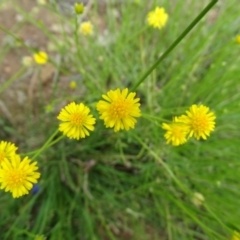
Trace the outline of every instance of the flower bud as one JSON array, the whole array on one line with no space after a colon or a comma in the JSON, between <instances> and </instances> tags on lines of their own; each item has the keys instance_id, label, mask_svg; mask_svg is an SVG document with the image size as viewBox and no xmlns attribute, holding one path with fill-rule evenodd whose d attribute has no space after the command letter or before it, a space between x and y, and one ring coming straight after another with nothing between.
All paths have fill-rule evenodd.
<instances>
[{"instance_id":1,"label":"flower bud","mask_svg":"<svg viewBox=\"0 0 240 240\"><path fill-rule=\"evenodd\" d=\"M82 14L84 11L84 5L81 3L75 3L74 8L76 14Z\"/></svg>"}]
</instances>

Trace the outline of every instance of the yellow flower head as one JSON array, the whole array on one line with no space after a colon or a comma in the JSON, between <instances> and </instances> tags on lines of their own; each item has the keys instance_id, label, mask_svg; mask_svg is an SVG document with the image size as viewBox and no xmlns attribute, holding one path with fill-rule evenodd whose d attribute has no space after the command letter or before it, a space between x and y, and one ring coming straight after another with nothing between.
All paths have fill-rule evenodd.
<instances>
[{"instance_id":1,"label":"yellow flower head","mask_svg":"<svg viewBox=\"0 0 240 240\"><path fill-rule=\"evenodd\" d=\"M97 104L97 111L101 114L100 118L104 121L105 126L108 128L114 128L115 133L116 132L122 129L129 130L130 128L134 128L136 121L135 117L141 117L139 98L134 98L136 94L135 92L128 93L128 89L127 88L121 91L119 90L121 89L111 90L105 95L101 95L105 100L100 100Z\"/></svg>"},{"instance_id":2,"label":"yellow flower head","mask_svg":"<svg viewBox=\"0 0 240 240\"><path fill-rule=\"evenodd\" d=\"M19 155L13 155L10 160L6 160L2 163L2 167L0 170L0 185L1 183L0 189L5 189L6 192L10 191L12 194L13 198L17 198L29 193L29 190L31 190L33 186L33 183L37 183L37 179L40 177L40 173L35 171L38 169L37 164L37 162L32 162L31 164L31 160L26 157L21 161L21 159Z\"/></svg>"},{"instance_id":3,"label":"yellow flower head","mask_svg":"<svg viewBox=\"0 0 240 240\"><path fill-rule=\"evenodd\" d=\"M232 240L240 240L240 233L236 231L235 232L234 230L233 235L231 239Z\"/></svg>"},{"instance_id":4,"label":"yellow flower head","mask_svg":"<svg viewBox=\"0 0 240 240\"><path fill-rule=\"evenodd\" d=\"M0 166L5 160L9 160L11 156L16 154L17 147L13 144L9 142L7 142L1 141L0 144Z\"/></svg>"},{"instance_id":5,"label":"yellow flower head","mask_svg":"<svg viewBox=\"0 0 240 240\"><path fill-rule=\"evenodd\" d=\"M239 35L238 36L237 35L235 39L236 43L240 44L240 35Z\"/></svg>"},{"instance_id":6,"label":"yellow flower head","mask_svg":"<svg viewBox=\"0 0 240 240\"><path fill-rule=\"evenodd\" d=\"M34 59L37 64L42 65L46 64L46 63L48 60L48 56L46 52L41 51L39 52L34 54L33 57Z\"/></svg>"},{"instance_id":7,"label":"yellow flower head","mask_svg":"<svg viewBox=\"0 0 240 240\"><path fill-rule=\"evenodd\" d=\"M189 111L186 111L186 115L182 115L179 119L182 123L186 124L186 125L189 129L189 137L190 137L194 136L198 141L200 138L206 139L214 129L215 127L215 118L216 118L213 112L209 111L209 108L203 105L196 106L195 104L190 107Z\"/></svg>"},{"instance_id":8,"label":"yellow flower head","mask_svg":"<svg viewBox=\"0 0 240 240\"><path fill-rule=\"evenodd\" d=\"M82 14L84 11L84 5L81 3L75 3L74 8L76 14Z\"/></svg>"},{"instance_id":9,"label":"yellow flower head","mask_svg":"<svg viewBox=\"0 0 240 240\"><path fill-rule=\"evenodd\" d=\"M168 19L168 14L166 13L164 8L156 7L155 10L152 11L148 13L147 20L148 24L153 27L156 28L160 29L164 27L165 26Z\"/></svg>"},{"instance_id":10,"label":"yellow flower head","mask_svg":"<svg viewBox=\"0 0 240 240\"><path fill-rule=\"evenodd\" d=\"M93 35L93 26L91 22L89 21L88 21L81 23L81 24L79 28L79 32L84 35Z\"/></svg>"},{"instance_id":11,"label":"yellow flower head","mask_svg":"<svg viewBox=\"0 0 240 240\"><path fill-rule=\"evenodd\" d=\"M76 81L71 81L69 85L70 88L72 89L76 89L77 85Z\"/></svg>"},{"instance_id":12,"label":"yellow flower head","mask_svg":"<svg viewBox=\"0 0 240 240\"><path fill-rule=\"evenodd\" d=\"M84 138L89 135L89 131L93 131L96 120L92 115L89 115L90 111L90 109L82 103L78 104L77 104L73 102L69 104L64 108L63 108L57 118L62 121L64 122L59 124L59 130L65 135L71 139L71 138L76 139Z\"/></svg>"},{"instance_id":13,"label":"yellow flower head","mask_svg":"<svg viewBox=\"0 0 240 240\"><path fill-rule=\"evenodd\" d=\"M178 146L183 144L186 143L187 139L187 135L189 131L188 127L184 124L179 121L179 118L176 117L172 120L174 121L170 124L163 123L162 126L163 129L168 131L166 133L164 136L166 138L167 142L167 144L172 143L173 146Z\"/></svg>"}]
</instances>

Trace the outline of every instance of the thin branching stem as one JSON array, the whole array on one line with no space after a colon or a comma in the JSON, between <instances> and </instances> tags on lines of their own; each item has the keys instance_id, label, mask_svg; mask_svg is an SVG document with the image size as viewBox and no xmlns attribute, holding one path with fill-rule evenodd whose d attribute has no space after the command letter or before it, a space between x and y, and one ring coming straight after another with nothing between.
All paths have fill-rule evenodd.
<instances>
[{"instance_id":1,"label":"thin branching stem","mask_svg":"<svg viewBox=\"0 0 240 240\"><path fill-rule=\"evenodd\" d=\"M130 90L135 91L139 86L151 73L169 54L186 36L194 27L206 14L218 1L219 0L214 0L210 2L196 18L190 24L183 32L170 46L159 58L143 75L139 80L133 87L133 88Z\"/></svg>"}]
</instances>

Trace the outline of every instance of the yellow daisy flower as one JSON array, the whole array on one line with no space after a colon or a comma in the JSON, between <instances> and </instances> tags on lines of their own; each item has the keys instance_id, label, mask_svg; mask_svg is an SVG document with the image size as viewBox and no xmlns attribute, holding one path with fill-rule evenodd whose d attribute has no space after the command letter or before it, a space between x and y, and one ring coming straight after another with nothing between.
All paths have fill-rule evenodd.
<instances>
[{"instance_id":1,"label":"yellow daisy flower","mask_svg":"<svg viewBox=\"0 0 240 240\"><path fill-rule=\"evenodd\" d=\"M1 183L0 189L5 189L6 192L10 191L12 194L13 198L17 198L29 193L29 190L31 190L33 186L33 183L37 183L37 179L40 177L40 173L35 171L38 169L37 164L37 162L32 162L31 164L31 160L26 157L21 161L21 159L19 155L13 155L10 160L6 160L2 163L2 167L0 170L0 185Z\"/></svg>"},{"instance_id":2,"label":"yellow daisy flower","mask_svg":"<svg viewBox=\"0 0 240 240\"><path fill-rule=\"evenodd\" d=\"M239 35L238 36L237 35L235 39L236 43L240 44L240 35Z\"/></svg>"},{"instance_id":3,"label":"yellow daisy flower","mask_svg":"<svg viewBox=\"0 0 240 240\"><path fill-rule=\"evenodd\" d=\"M36 63L40 65L42 65L46 64L48 60L48 56L46 52L41 51L39 52L34 54L33 57Z\"/></svg>"},{"instance_id":4,"label":"yellow daisy flower","mask_svg":"<svg viewBox=\"0 0 240 240\"><path fill-rule=\"evenodd\" d=\"M1 141L0 144L0 166L5 160L9 160L11 156L16 154L17 147L13 144L9 142L7 142Z\"/></svg>"},{"instance_id":5,"label":"yellow daisy flower","mask_svg":"<svg viewBox=\"0 0 240 240\"><path fill-rule=\"evenodd\" d=\"M89 135L89 131L93 131L96 120L92 115L89 115L90 111L90 109L82 103L78 104L77 104L73 102L69 104L64 108L63 108L57 118L62 121L64 122L59 124L59 130L65 135L71 139L71 138L76 139L84 138Z\"/></svg>"},{"instance_id":6,"label":"yellow daisy flower","mask_svg":"<svg viewBox=\"0 0 240 240\"><path fill-rule=\"evenodd\" d=\"M122 129L129 130L130 128L134 128L136 121L135 117L141 117L139 98L134 98L136 94L135 92L128 93L128 89L126 88L121 92L120 89L111 90L105 95L101 96L105 99L99 101L96 106L98 111L101 115L100 117L104 122L105 126L108 128L114 128L115 133L116 132Z\"/></svg>"},{"instance_id":7,"label":"yellow daisy flower","mask_svg":"<svg viewBox=\"0 0 240 240\"><path fill-rule=\"evenodd\" d=\"M232 240L240 240L240 233L236 231L235 232L234 230L233 235L231 239Z\"/></svg>"},{"instance_id":8,"label":"yellow daisy flower","mask_svg":"<svg viewBox=\"0 0 240 240\"><path fill-rule=\"evenodd\" d=\"M163 136L166 138L167 142L167 144L172 143L173 146L178 146L183 144L186 143L187 139L187 135L189 131L188 127L184 124L179 121L179 118L175 117L173 120L173 122L169 124L164 123L162 124L162 128L165 130L167 130L166 134Z\"/></svg>"},{"instance_id":9,"label":"yellow daisy flower","mask_svg":"<svg viewBox=\"0 0 240 240\"><path fill-rule=\"evenodd\" d=\"M156 7L155 10L152 11L148 13L147 17L147 21L149 25L155 28L161 29L162 28L165 26L168 19L168 14L166 13L164 8Z\"/></svg>"},{"instance_id":10,"label":"yellow daisy flower","mask_svg":"<svg viewBox=\"0 0 240 240\"><path fill-rule=\"evenodd\" d=\"M200 138L206 139L214 129L215 127L215 121L216 117L214 113L209 110L209 108L203 105L198 106L194 104L194 105L191 106L189 111L186 111L186 115L182 115L179 119L182 123L186 124L186 125L189 129L189 137L190 137L194 136L198 141Z\"/></svg>"},{"instance_id":11,"label":"yellow daisy flower","mask_svg":"<svg viewBox=\"0 0 240 240\"><path fill-rule=\"evenodd\" d=\"M84 35L93 35L93 26L91 22L89 21L88 21L81 23L81 24L79 28L79 32Z\"/></svg>"}]
</instances>

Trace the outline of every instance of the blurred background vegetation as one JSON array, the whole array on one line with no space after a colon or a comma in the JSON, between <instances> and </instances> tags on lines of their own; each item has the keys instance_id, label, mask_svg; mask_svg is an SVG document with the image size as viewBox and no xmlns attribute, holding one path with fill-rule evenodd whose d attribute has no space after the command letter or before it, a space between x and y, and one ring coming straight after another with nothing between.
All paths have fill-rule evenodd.
<instances>
[{"instance_id":1,"label":"blurred background vegetation","mask_svg":"<svg viewBox=\"0 0 240 240\"><path fill-rule=\"evenodd\" d=\"M88 138L78 141L65 138L41 154L37 159L42 174L36 191L19 199L13 199L9 193L0 192L0 239L13 240L34 239L36 235L43 235L50 240L100 240L117 239L150 240L213 240L230 239L234 231L240 231L240 211L239 204L240 164L239 159L240 149L240 45L234 39L240 32L239 0L219 1L169 56L159 65L136 91L141 100L142 115L133 131L116 133L104 127L102 121L97 121L96 129ZM18 147L18 153L31 156L31 152L41 147L58 126L57 116L61 108L71 101L83 102L89 106L98 120L95 104L107 90L119 88L131 88L143 74L182 32L197 15L210 1L181 0L125 0L85 1L85 10L79 21L92 21L94 34L90 36L76 35L76 16L73 10L73 1L48 0L46 4L31 0L1 0L0 7L0 140L15 142ZM191 140L183 146L175 147L166 144L161 124L165 120L171 120L172 116L181 114L193 104L200 103L209 106L217 115L216 128L210 138L205 141ZM164 7L169 16L167 24L163 29L159 30L146 26L146 14L157 6ZM22 62L23 56L31 56L37 50L46 51L51 60L45 65L41 66L34 64L25 67ZM71 87L71 82L75 82L77 87Z\"/></svg>"}]
</instances>

